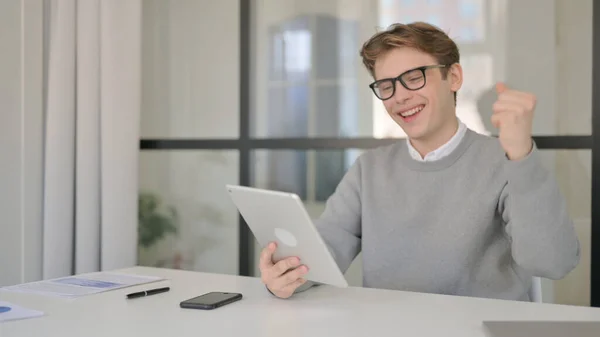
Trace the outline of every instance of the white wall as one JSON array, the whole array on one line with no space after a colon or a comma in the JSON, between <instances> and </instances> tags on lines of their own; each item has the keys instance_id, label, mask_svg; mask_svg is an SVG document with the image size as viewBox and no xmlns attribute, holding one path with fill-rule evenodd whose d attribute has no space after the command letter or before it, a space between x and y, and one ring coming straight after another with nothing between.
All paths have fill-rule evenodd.
<instances>
[{"instance_id":1,"label":"white wall","mask_svg":"<svg viewBox=\"0 0 600 337\"><path fill-rule=\"evenodd\" d=\"M0 210L1 217L0 226L0 286L41 279L42 247L41 197L42 175L41 167L42 159L42 25L43 9L41 1L3 0L0 4L0 45L3 51L0 66Z\"/></svg>"}]
</instances>

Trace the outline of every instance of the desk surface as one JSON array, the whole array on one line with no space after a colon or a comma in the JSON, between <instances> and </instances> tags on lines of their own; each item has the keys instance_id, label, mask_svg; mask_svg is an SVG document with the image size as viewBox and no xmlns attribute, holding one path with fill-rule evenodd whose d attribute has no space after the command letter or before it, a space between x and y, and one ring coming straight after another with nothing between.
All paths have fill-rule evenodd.
<instances>
[{"instance_id":1,"label":"desk surface","mask_svg":"<svg viewBox=\"0 0 600 337\"><path fill-rule=\"evenodd\" d=\"M399 335L428 337L441 336L480 337L486 336L483 320L569 320L600 321L600 309L592 308L495 300L360 288L341 289L327 286L316 287L286 300L275 298L267 292L258 278L243 277L140 267L122 270L129 273L164 276L170 280L151 285L171 285L171 292L130 300L125 300L125 294L148 288L148 286L139 286L71 300L27 294L0 292L0 299L33 309L45 311L46 317L0 324L0 337L31 336L89 337L96 336L142 336L146 337L185 336L355 336ZM243 300L211 311L179 309L179 302L211 291L241 292L244 296Z\"/></svg>"}]
</instances>

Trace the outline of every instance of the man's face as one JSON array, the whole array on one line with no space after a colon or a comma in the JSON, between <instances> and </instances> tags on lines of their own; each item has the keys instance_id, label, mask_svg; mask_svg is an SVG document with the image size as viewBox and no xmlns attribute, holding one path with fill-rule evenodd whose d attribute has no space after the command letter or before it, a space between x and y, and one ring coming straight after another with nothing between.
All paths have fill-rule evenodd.
<instances>
[{"instance_id":1,"label":"man's face","mask_svg":"<svg viewBox=\"0 0 600 337\"><path fill-rule=\"evenodd\" d=\"M457 64L445 69L448 73L446 79L442 79L442 68L430 68L425 70L425 76L418 70L406 74L403 78L408 86L412 88L417 87L424 81L424 86L416 90L410 90L404 87L399 81L395 81L395 91L392 97L383 101L384 106L391 117L404 131L411 140L425 141L434 140L450 126L454 125L456 116L454 106L454 92L460 88L462 81L462 72L460 66ZM386 78L395 78L409 70L424 66L438 65L437 61L430 55L411 48L396 48L381 56L376 62L374 68L375 80L380 80ZM391 90L390 85L380 90Z\"/></svg>"}]
</instances>

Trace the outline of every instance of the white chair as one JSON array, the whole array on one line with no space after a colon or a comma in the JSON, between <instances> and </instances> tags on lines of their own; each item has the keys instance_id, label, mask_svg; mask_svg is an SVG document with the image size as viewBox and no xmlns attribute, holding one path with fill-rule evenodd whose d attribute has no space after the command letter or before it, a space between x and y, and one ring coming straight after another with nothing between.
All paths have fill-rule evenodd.
<instances>
[{"instance_id":1,"label":"white chair","mask_svg":"<svg viewBox=\"0 0 600 337\"><path fill-rule=\"evenodd\" d=\"M532 302L540 303L544 302L542 300L542 279L539 277L534 277L533 276L532 285L529 291L529 296Z\"/></svg>"}]
</instances>

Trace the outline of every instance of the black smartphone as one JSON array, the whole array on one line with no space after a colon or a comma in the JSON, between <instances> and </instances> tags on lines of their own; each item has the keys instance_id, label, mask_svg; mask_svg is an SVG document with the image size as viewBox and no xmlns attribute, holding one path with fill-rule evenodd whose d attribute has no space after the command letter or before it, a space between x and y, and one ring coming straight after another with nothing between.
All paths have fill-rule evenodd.
<instances>
[{"instance_id":1,"label":"black smartphone","mask_svg":"<svg viewBox=\"0 0 600 337\"><path fill-rule=\"evenodd\" d=\"M209 310L213 309L238 301L242 299L242 294L238 293L218 292L211 292L181 302L179 307L183 308Z\"/></svg>"}]
</instances>

